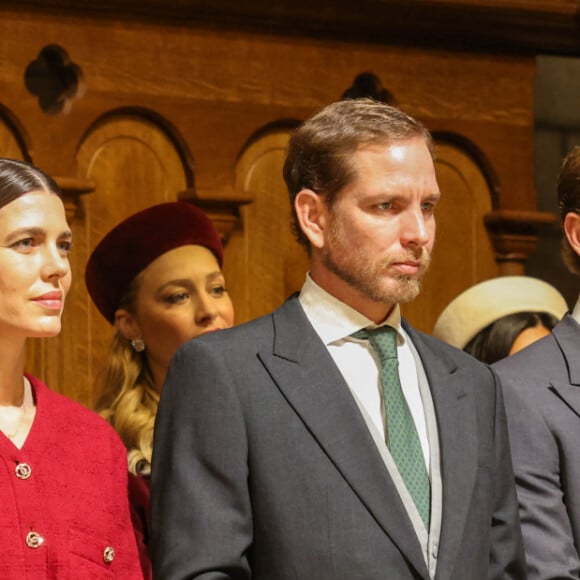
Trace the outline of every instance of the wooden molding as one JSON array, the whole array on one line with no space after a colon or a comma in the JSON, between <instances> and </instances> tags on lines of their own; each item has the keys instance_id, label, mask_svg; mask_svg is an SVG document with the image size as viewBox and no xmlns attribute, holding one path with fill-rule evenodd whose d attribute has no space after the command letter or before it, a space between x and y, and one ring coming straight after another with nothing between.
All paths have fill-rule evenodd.
<instances>
[{"instance_id":1,"label":"wooden molding","mask_svg":"<svg viewBox=\"0 0 580 580\"><path fill-rule=\"evenodd\" d=\"M254 32L390 44L444 48L459 51L478 51L490 53L580 55L580 4L575 0L400 0L322 0L314 3L308 0L279 0L275 2L260 0L215 0L208 2L200 0L83 0L19 0L18 11L36 10L65 17L75 16L147 22L184 26L189 25ZM14 8L13 0L0 0L0 7Z\"/></svg>"},{"instance_id":2,"label":"wooden molding","mask_svg":"<svg viewBox=\"0 0 580 580\"><path fill-rule=\"evenodd\" d=\"M91 193L95 190L96 184L91 181L74 177L54 177L55 181L62 191L67 220L70 222L75 218L80 207L80 196Z\"/></svg>"},{"instance_id":3,"label":"wooden molding","mask_svg":"<svg viewBox=\"0 0 580 580\"><path fill-rule=\"evenodd\" d=\"M546 212L520 211L515 210L497 210L484 215L484 222L492 243L500 275L525 275L525 266L529 257L536 248L538 236L544 231L553 228L558 218L554 214Z\"/></svg>"},{"instance_id":4,"label":"wooden molding","mask_svg":"<svg viewBox=\"0 0 580 580\"><path fill-rule=\"evenodd\" d=\"M179 192L177 197L181 201L187 201L199 207L204 210L212 221L224 245L226 244L231 234L240 221L240 210L241 206L250 203L253 199L239 197L231 190L224 191L224 190L215 191L203 190L201 194L196 188L190 188L183 191Z\"/></svg>"}]
</instances>

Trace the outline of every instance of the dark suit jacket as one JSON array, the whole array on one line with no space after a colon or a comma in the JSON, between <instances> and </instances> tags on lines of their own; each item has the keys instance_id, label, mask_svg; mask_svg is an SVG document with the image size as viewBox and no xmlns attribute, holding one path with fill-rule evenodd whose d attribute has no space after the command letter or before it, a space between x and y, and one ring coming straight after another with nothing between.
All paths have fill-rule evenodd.
<instances>
[{"instance_id":1,"label":"dark suit jacket","mask_svg":"<svg viewBox=\"0 0 580 580\"><path fill-rule=\"evenodd\" d=\"M495 365L504 385L507 412L526 554L531 580L580 578L580 325L568 314L556 327L551 335Z\"/></svg>"},{"instance_id":2,"label":"dark suit jacket","mask_svg":"<svg viewBox=\"0 0 580 580\"><path fill-rule=\"evenodd\" d=\"M428 572L419 544L399 496L350 391L327 350L308 321L297 299L293 297L273 314L247 324L191 341L179 350L172 364L162 394L156 428L152 481L153 560L155 577L162 580L245 578L269 580L395 580L428 579ZM523 578L523 552L501 391L491 370L468 356L436 340L406 327L423 361L433 393L442 454L443 512L437 576L440 580L470 580Z\"/></svg>"}]
</instances>

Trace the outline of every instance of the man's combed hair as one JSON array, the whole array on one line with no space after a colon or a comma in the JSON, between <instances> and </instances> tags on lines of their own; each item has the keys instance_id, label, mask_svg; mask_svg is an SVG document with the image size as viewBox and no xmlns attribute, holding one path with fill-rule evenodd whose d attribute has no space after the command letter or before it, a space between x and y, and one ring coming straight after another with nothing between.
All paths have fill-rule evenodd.
<instances>
[{"instance_id":1,"label":"man's combed hair","mask_svg":"<svg viewBox=\"0 0 580 580\"><path fill-rule=\"evenodd\" d=\"M368 99L357 99L336 102L326 107L291 133L283 174L288 189L292 211L292 223L295 234L299 242L308 248L309 243L299 226L294 207L295 196L303 189L308 189L326 197L326 202L331 208L338 192L355 178L356 172L351 159L354 152L365 145L384 144L416 138L423 138L429 150L434 156L433 142L429 132L421 123L394 107Z\"/></svg>"},{"instance_id":2,"label":"man's combed hair","mask_svg":"<svg viewBox=\"0 0 580 580\"><path fill-rule=\"evenodd\" d=\"M580 147L576 147L564 158L558 180L557 190L558 194L558 201L561 218L563 222L569 212L580 213ZM580 257L571 246L566 236L563 237L562 252L564 261L570 271L580 275Z\"/></svg>"}]
</instances>

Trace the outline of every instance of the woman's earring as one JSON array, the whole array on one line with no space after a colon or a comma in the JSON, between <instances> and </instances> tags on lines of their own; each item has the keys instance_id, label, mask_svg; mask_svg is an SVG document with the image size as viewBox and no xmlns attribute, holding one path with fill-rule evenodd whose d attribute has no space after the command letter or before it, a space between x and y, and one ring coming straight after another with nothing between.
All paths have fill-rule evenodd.
<instances>
[{"instance_id":1,"label":"woman's earring","mask_svg":"<svg viewBox=\"0 0 580 580\"><path fill-rule=\"evenodd\" d=\"M142 338L136 338L131 340L131 345L134 351L137 352L143 352L145 349L145 344Z\"/></svg>"}]
</instances>

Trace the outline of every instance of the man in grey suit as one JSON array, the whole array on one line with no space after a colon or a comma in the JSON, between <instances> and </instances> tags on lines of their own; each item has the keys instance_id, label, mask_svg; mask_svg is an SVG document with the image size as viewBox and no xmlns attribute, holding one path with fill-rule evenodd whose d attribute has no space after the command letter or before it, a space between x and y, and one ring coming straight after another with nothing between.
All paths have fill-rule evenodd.
<instances>
[{"instance_id":1,"label":"man in grey suit","mask_svg":"<svg viewBox=\"0 0 580 580\"><path fill-rule=\"evenodd\" d=\"M173 360L161 398L156 428L152 481L153 562L157 579L357 580L454 580L515 579L524 577L523 551L501 388L492 370L461 352L415 330L401 319L399 304L416 298L429 261L435 234L434 210L440 195L435 173L431 137L423 126L395 108L368 100L334 102L301 126L291 136L284 172L291 199L296 234L310 254L310 271L301 292L270 315L238 327L202 337L183 346Z\"/></svg>"},{"instance_id":2,"label":"man in grey suit","mask_svg":"<svg viewBox=\"0 0 580 580\"><path fill-rule=\"evenodd\" d=\"M571 314L567 314L548 336L513 356L496 363L495 367L505 387L505 399L529 578L535 580L580 578L580 300ZM569 270L580 275L580 147L570 151L563 163L558 182L558 198L564 229L563 254Z\"/></svg>"}]
</instances>

